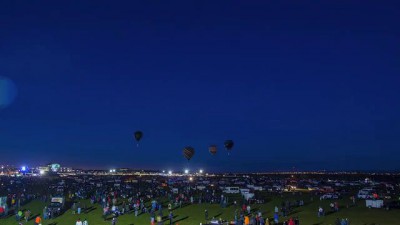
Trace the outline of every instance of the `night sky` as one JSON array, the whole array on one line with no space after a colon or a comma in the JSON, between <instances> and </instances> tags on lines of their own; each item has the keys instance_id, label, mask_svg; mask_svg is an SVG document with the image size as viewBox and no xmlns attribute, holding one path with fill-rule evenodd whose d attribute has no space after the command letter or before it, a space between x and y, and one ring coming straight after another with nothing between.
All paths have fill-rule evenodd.
<instances>
[{"instance_id":1,"label":"night sky","mask_svg":"<svg viewBox=\"0 0 400 225\"><path fill-rule=\"evenodd\" d=\"M384 1L371 4L365 1L285 1L190 1L56 1L0 1L0 75L13 83L18 91L14 100L0 105L0 163L24 164L28 165L52 162L84 168L104 168L121 167L180 170L185 167L218 171L314 170L386 170L399 169L400 155L400 5L394 1ZM187 145L193 146L197 152L189 164L182 155L182 149ZM142 130L145 134L138 148L131 136L135 130ZM222 148L225 139L234 139L235 145L230 155ZM209 144L217 144L219 152L213 158L208 151ZM6 93L10 86L4 81L0 93Z\"/></svg>"}]
</instances>

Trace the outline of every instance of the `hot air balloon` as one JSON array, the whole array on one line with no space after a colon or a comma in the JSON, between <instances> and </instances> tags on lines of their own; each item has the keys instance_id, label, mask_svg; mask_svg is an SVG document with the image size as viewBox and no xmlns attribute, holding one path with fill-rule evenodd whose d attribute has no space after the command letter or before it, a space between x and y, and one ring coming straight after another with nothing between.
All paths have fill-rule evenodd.
<instances>
[{"instance_id":1,"label":"hot air balloon","mask_svg":"<svg viewBox=\"0 0 400 225\"><path fill-rule=\"evenodd\" d=\"M190 146L186 146L183 150L183 155L188 161L194 156L195 152L194 148Z\"/></svg>"},{"instance_id":2,"label":"hot air balloon","mask_svg":"<svg viewBox=\"0 0 400 225\"><path fill-rule=\"evenodd\" d=\"M215 155L217 152L217 146L215 145L210 145L209 148L209 152L213 155Z\"/></svg>"},{"instance_id":3,"label":"hot air balloon","mask_svg":"<svg viewBox=\"0 0 400 225\"><path fill-rule=\"evenodd\" d=\"M227 151L228 149L228 153L229 155L229 151L233 148L234 144L235 143L231 140L226 140L224 143L224 147L225 147Z\"/></svg>"},{"instance_id":4,"label":"hot air balloon","mask_svg":"<svg viewBox=\"0 0 400 225\"><path fill-rule=\"evenodd\" d=\"M143 136L143 132L141 131L135 131L133 137L134 135L134 139L137 141L137 145L139 145L139 142Z\"/></svg>"}]
</instances>

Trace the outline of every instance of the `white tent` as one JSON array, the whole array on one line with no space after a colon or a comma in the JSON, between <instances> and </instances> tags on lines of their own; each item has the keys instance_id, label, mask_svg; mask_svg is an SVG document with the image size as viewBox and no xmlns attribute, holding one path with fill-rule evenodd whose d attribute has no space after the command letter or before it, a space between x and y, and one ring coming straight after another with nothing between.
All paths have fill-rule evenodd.
<instances>
[{"instance_id":1,"label":"white tent","mask_svg":"<svg viewBox=\"0 0 400 225\"><path fill-rule=\"evenodd\" d=\"M376 200L368 199L370 200L366 200L366 207L371 208L382 208L383 206L383 200Z\"/></svg>"}]
</instances>

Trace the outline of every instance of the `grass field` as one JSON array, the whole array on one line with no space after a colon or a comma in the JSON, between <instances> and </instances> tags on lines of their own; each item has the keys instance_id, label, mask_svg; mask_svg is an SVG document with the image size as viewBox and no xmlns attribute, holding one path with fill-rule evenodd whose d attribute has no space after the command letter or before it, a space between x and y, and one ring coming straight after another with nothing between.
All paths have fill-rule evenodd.
<instances>
[{"instance_id":1,"label":"grass field","mask_svg":"<svg viewBox=\"0 0 400 225\"><path fill-rule=\"evenodd\" d=\"M328 210L329 200L315 200L307 202L305 206L296 208L288 218L291 216L298 216L300 220L300 225L325 225L334 224L335 218L348 218L351 225L400 225L400 210L369 209L365 207L364 201L359 201L357 206L347 208L346 204L349 203L345 200L338 201L342 207L338 212L332 213L320 218L317 217L317 210L320 205ZM174 210L174 224L185 225L197 225L204 222L204 210L207 209L209 213L209 218L215 217L230 220L234 219L234 212L236 208L232 205L226 208L222 208L217 204L195 204L179 208ZM110 220L104 221L101 216L103 211L100 206L95 204L90 212L78 215L73 213L69 210L62 215L55 219L42 221L42 225L74 225L77 218L87 219L90 225L107 225L111 224ZM118 225L145 225L150 224L150 218L149 214L143 214L137 217L132 214L128 214L118 217ZM264 204L256 204L252 205L252 211L261 211L264 217L272 218L275 205L280 205L282 199L276 197ZM41 214L45 203L37 201L34 201L24 206L24 209L30 209L33 215ZM13 225L18 224L13 216L4 219L0 219L0 225ZM33 225L33 219L25 224ZM164 217L168 214L167 210L164 210ZM164 223L169 225L169 220ZM87 206L91 203L85 202ZM279 219L282 221L282 217Z\"/></svg>"}]
</instances>

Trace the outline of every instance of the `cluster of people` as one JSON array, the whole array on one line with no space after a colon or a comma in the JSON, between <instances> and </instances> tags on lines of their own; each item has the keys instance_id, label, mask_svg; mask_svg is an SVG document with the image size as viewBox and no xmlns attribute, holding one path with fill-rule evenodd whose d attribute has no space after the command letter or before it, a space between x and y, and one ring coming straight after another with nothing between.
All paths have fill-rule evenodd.
<instances>
[{"instance_id":1,"label":"cluster of people","mask_svg":"<svg viewBox=\"0 0 400 225\"><path fill-rule=\"evenodd\" d=\"M46 206L45 206L43 210L43 218L44 220L51 219L52 219L59 215L61 213L57 210L53 209Z\"/></svg>"},{"instance_id":2,"label":"cluster of people","mask_svg":"<svg viewBox=\"0 0 400 225\"><path fill-rule=\"evenodd\" d=\"M34 194L27 194L25 193L26 189L22 189L23 193L13 194L9 194L1 199L0 202L0 218L7 215L11 211L17 212L17 215L21 208L21 206L33 199L35 199L38 197Z\"/></svg>"},{"instance_id":3,"label":"cluster of people","mask_svg":"<svg viewBox=\"0 0 400 225\"><path fill-rule=\"evenodd\" d=\"M147 212L150 217L150 225L163 224L163 205L159 203L158 199L168 198L169 202L167 208L167 223L173 224L174 217L173 210L189 204L200 204L205 203L218 204L223 208L227 207L230 199L218 190L205 188L201 190L185 187L178 187L176 191L158 188L158 183L146 183L139 185L133 185L130 187L123 185L116 187L104 184L98 188L88 184L65 186L68 191L67 198L69 198L74 202L71 208L72 214L78 214L85 213L86 205L81 204L81 199L89 199L91 204L100 204L103 210L103 217L105 221L111 215L112 217L111 224L116 225L118 216L129 213L134 213L135 217ZM240 203L236 200L232 202L235 207L239 207L242 209L235 212L235 223L241 225L270 225L272 222L269 218L263 217L260 212L253 212L248 200L245 199ZM302 201L293 203L287 201L282 203L281 212L282 216L286 216L294 206L302 205ZM43 220L55 218L48 206L43 209ZM51 195L38 195L39 199L46 202L51 199ZM78 219L75 225L87 225L88 221ZM205 212L206 221L210 222L207 209ZM18 220L22 217L20 212L17 216ZM290 218L287 224L292 225ZM278 216L275 221L280 221ZM221 222L223 219L215 220ZM146 204L150 201L150 205Z\"/></svg>"},{"instance_id":4,"label":"cluster of people","mask_svg":"<svg viewBox=\"0 0 400 225\"><path fill-rule=\"evenodd\" d=\"M34 225L41 225L42 221L41 217L40 216L36 216L36 218L34 220ZM18 225L23 225L22 221L18 220ZM25 222L28 222L29 218L25 218Z\"/></svg>"},{"instance_id":5,"label":"cluster of people","mask_svg":"<svg viewBox=\"0 0 400 225\"><path fill-rule=\"evenodd\" d=\"M286 200L287 201L282 201L280 211L282 217L286 217L292 212L295 207L299 207L304 205L304 201L302 200L293 201L293 202ZM275 212L278 213L279 211L277 205L275 208Z\"/></svg>"},{"instance_id":6,"label":"cluster of people","mask_svg":"<svg viewBox=\"0 0 400 225\"><path fill-rule=\"evenodd\" d=\"M162 204L155 199L162 197L167 197L166 192L155 191L151 190L144 192L138 191L135 193L131 192L127 194L123 194L119 191L110 189L106 190L98 191L91 196L90 200L92 204L98 203L102 206L103 210L103 219L106 220L109 215L113 215L112 223L116 223L118 216L129 213L134 213L135 216L145 213L149 213L150 217L150 223L153 224L162 222L163 214L163 209ZM169 213L168 217L170 221L170 224L172 224L173 215L172 212L172 205L170 202L168 205ZM182 205L182 199L187 199L180 195L177 200ZM146 206L145 202L151 201L150 206Z\"/></svg>"},{"instance_id":7,"label":"cluster of people","mask_svg":"<svg viewBox=\"0 0 400 225\"><path fill-rule=\"evenodd\" d=\"M238 217L236 213L235 214L235 221L234 221L236 225L263 225L278 224L279 222L279 215L278 213L274 213L274 217L271 221L268 217L264 218L259 210L257 213L251 213L245 214L248 212L246 211L241 211L240 215ZM295 218L290 218L282 222L283 225L299 225L299 220L296 216Z\"/></svg>"},{"instance_id":8,"label":"cluster of people","mask_svg":"<svg viewBox=\"0 0 400 225\"><path fill-rule=\"evenodd\" d=\"M173 188L177 191L159 188L157 183L146 183L138 185L132 185L128 188L127 186L123 185L116 187L104 184L98 188L88 184L71 186L65 186L69 193L68 196L74 203L71 208L73 214L80 214L85 212L86 206L79 203L81 199L89 199L91 204L100 204L103 210L103 217L105 221L111 215L112 217L111 224L116 225L118 220L118 216L129 213L134 213L135 217L147 212L150 217L150 225L163 224L163 205L156 200L168 198L169 202L167 208L167 220L172 225L174 218L173 209L180 208L188 204L199 204L206 203L219 204L223 209L229 205L229 198L222 193L217 189L207 188L199 190L194 188L183 187ZM262 217L261 212L253 211L247 199L239 200L235 199L230 201L235 207L239 207L235 214L235 224L242 225L267 225L281 223L285 225L299 225L299 218L287 218L295 207L304 205L304 200L288 201L283 201L279 208L276 205L273 218ZM49 219L55 217L46 206L43 210L43 219ZM87 220L82 221L78 220L75 225L88 225ZM47 195L39 197L45 201L51 199ZM207 209L205 215L206 222L210 222ZM21 212L17 216L18 220L22 217ZM214 218L210 221L223 221ZM324 215L323 208L322 211L319 215ZM338 208L337 203L333 206Z\"/></svg>"},{"instance_id":9,"label":"cluster of people","mask_svg":"<svg viewBox=\"0 0 400 225\"><path fill-rule=\"evenodd\" d=\"M15 216L17 222L18 221L25 220L26 222L30 219L31 215L31 211L30 210L26 210L23 212L22 210L18 210Z\"/></svg>"},{"instance_id":10,"label":"cluster of people","mask_svg":"<svg viewBox=\"0 0 400 225\"><path fill-rule=\"evenodd\" d=\"M291 218L288 220L283 221L283 223L281 224L286 225L299 225L299 220L296 216L295 218Z\"/></svg>"},{"instance_id":11,"label":"cluster of people","mask_svg":"<svg viewBox=\"0 0 400 225\"><path fill-rule=\"evenodd\" d=\"M252 214L244 216L241 214L238 220L235 221L236 224L241 225L270 225L270 222L268 218L263 219L265 218L259 213L255 215L253 214Z\"/></svg>"},{"instance_id":12,"label":"cluster of people","mask_svg":"<svg viewBox=\"0 0 400 225\"><path fill-rule=\"evenodd\" d=\"M339 205L337 201L333 202L330 203L330 208L332 212L338 212L339 210Z\"/></svg>"},{"instance_id":13,"label":"cluster of people","mask_svg":"<svg viewBox=\"0 0 400 225\"><path fill-rule=\"evenodd\" d=\"M340 219L338 217L335 221L335 225L349 225L349 220L347 218L343 219L345 218Z\"/></svg>"},{"instance_id":14,"label":"cluster of people","mask_svg":"<svg viewBox=\"0 0 400 225\"><path fill-rule=\"evenodd\" d=\"M76 225L88 225L88 222L85 218L84 221L81 221L81 220L79 217L77 221L76 220Z\"/></svg>"}]
</instances>

